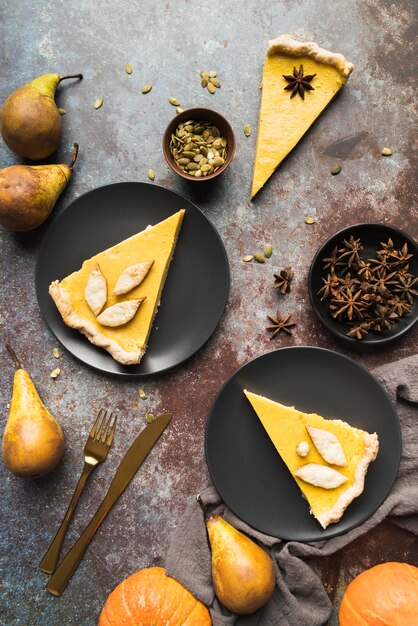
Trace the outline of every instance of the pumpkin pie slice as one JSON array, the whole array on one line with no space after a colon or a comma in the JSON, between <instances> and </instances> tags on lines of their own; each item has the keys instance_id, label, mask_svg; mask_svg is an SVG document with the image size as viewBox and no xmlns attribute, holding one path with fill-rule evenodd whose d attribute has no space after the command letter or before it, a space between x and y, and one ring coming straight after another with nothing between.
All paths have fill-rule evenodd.
<instances>
[{"instance_id":1,"label":"pumpkin pie slice","mask_svg":"<svg viewBox=\"0 0 418 626\"><path fill-rule=\"evenodd\" d=\"M83 262L81 269L69 275L62 280L52 282L49 291L62 317L65 324L80 331L95 345L108 351L115 360L125 365L138 364L146 351L147 343L176 244L185 211L182 209L165 220L138 233ZM139 284L133 286L128 292L114 293L114 289L120 278L132 273L132 268L144 267L149 268L144 278L142 272ZM99 301L99 307L92 307L92 299L89 293L95 289L102 290L103 299L93 297L93 302ZM133 312L134 316L124 323L123 318L123 308L130 309L129 316ZM111 325L107 322L107 318L111 319Z\"/></svg>"},{"instance_id":2,"label":"pumpkin pie slice","mask_svg":"<svg viewBox=\"0 0 418 626\"><path fill-rule=\"evenodd\" d=\"M261 105L259 117L257 143L251 197L256 195L283 160L296 145L334 97L344 85L353 69L353 65L346 60L343 55L322 49L316 43L299 41L287 34L270 40L263 71Z\"/></svg>"},{"instance_id":3,"label":"pumpkin pie slice","mask_svg":"<svg viewBox=\"0 0 418 626\"><path fill-rule=\"evenodd\" d=\"M327 419L315 413L305 413L251 392L243 390L274 445L308 502L312 513L324 529L331 523L338 522L351 502L363 492L365 478L369 465L376 457L379 445L377 433L372 434L351 426L344 421ZM328 450L326 450L326 440L330 441ZM334 462L326 462L325 457ZM315 448L315 440L319 449ZM343 452L341 459L341 448Z\"/></svg>"}]
</instances>

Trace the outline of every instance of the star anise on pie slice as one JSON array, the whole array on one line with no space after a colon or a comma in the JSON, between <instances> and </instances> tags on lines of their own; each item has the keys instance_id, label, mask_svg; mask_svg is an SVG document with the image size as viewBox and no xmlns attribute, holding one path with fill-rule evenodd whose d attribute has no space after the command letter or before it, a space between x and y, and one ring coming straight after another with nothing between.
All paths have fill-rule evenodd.
<instances>
[{"instance_id":1,"label":"star anise on pie slice","mask_svg":"<svg viewBox=\"0 0 418 626\"><path fill-rule=\"evenodd\" d=\"M274 287L279 289L280 293L284 295L288 291L290 290L290 283L293 277L293 271L291 267L284 267L278 274L274 274L275 282L276 280Z\"/></svg>"},{"instance_id":2,"label":"star anise on pie slice","mask_svg":"<svg viewBox=\"0 0 418 626\"><path fill-rule=\"evenodd\" d=\"M296 325L296 322L290 321L292 314L289 314L284 317L278 309L276 319L270 316L267 316L272 323L273 324L265 329L272 331L272 335L269 339L273 339L277 333L281 331L285 332L290 335L292 334L292 327Z\"/></svg>"},{"instance_id":3,"label":"star anise on pie slice","mask_svg":"<svg viewBox=\"0 0 418 626\"><path fill-rule=\"evenodd\" d=\"M285 80L290 83L283 89L287 91L292 91L290 98L293 98L298 92L303 101L305 97L304 95L305 91L310 91L315 89L310 83L317 74L308 75L304 75L303 65L301 65L298 71L294 65L293 75L282 75Z\"/></svg>"},{"instance_id":4,"label":"star anise on pie slice","mask_svg":"<svg viewBox=\"0 0 418 626\"><path fill-rule=\"evenodd\" d=\"M356 339L361 340L368 334L371 324L368 322L363 322L359 324L353 324L351 330L345 334L348 335L346 336L358 338Z\"/></svg>"}]
</instances>

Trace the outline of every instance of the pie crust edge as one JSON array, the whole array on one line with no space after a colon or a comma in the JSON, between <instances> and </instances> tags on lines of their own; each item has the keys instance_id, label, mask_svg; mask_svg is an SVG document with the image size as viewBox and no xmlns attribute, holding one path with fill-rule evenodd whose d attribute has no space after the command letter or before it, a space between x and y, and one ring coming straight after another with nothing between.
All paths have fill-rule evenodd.
<instances>
[{"instance_id":1,"label":"pie crust edge","mask_svg":"<svg viewBox=\"0 0 418 626\"><path fill-rule=\"evenodd\" d=\"M339 521L347 508L352 501L363 492L365 478L369 465L376 458L379 447L378 437L376 433L371 434L364 431L363 437L365 447L363 456L358 463L354 473L354 483L344 491L333 506L328 510L315 517L324 529L331 523Z\"/></svg>"},{"instance_id":2,"label":"pie crust edge","mask_svg":"<svg viewBox=\"0 0 418 626\"><path fill-rule=\"evenodd\" d=\"M318 62L334 66L342 75L346 80L354 69L354 65L348 61L342 54L328 51L320 47L315 42L305 42L295 39L289 34L283 34L268 42L268 49L267 53L269 56L277 53L281 53L296 57L305 56L309 56Z\"/></svg>"},{"instance_id":3,"label":"pie crust edge","mask_svg":"<svg viewBox=\"0 0 418 626\"><path fill-rule=\"evenodd\" d=\"M70 327L78 330L86 336L89 340L93 344L108 351L115 360L124 365L129 365L138 364L145 352L143 349L129 352L125 350L115 341L105 336L94 324L77 314L74 310L67 294L60 285L58 280L52 282L49 288L49 292L55 303L62 317L65 324Z\"/></svg>"}]
</instances>

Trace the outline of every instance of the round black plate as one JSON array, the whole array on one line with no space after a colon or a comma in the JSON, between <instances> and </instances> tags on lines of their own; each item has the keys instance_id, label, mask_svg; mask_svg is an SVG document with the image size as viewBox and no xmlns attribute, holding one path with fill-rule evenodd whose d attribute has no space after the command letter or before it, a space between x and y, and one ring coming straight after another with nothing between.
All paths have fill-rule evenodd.
<instances>
[{"instance_id":1,"label":"round black plate","mask_svg":"<svg viewBox=\"0 0 418 626\"><path fill-rule=\"evenodd\" d=\"M229 268L226 253L219 234L206 216L191 202L177 193L153 184L132 182L114 184L98 188L76 199L53 223L46 235L38 259L36 274L36 289L39 306L50 329L67 350L83 362L101 371L131 376L155 374L178 365L195 353L209 338L216 328L226 305L229 289ZM154 225L182 208L186 210L172 262L167 277L159 308L150 337L147 352L139 365L125 366L118 363L106 352L93 345L79 332L66 326L48 292L49 284L80 268L84 260L145 228L149 224Z\"/></svg>"},{"instance_id":2,"label":"round black plate","mask_svg":"<svg viewBox=\"0 0 418 626\"><path fill-rule=\"evenodd\" d=\"M374 512L385 499L396 477L401 455L401 434L397 415L383 388L368 371L347 357L325 349L310 347L289 347L270 352L254 359L238 369L222 388L213 405L207 422L205 446L207 463L214 485L226 503L235 514L253 527L265 533L282 539L308 542L329 538L344 533L360 524ZM309 506L244 394L243 388L307 412L317 412L327 418L340 418L354 426L379 434L380 449L376 459L370 466L363 493L351 503L340 521L324 530L309 512Z\"/></svg>"},{"instance_id":3,"label":"round black plate","mask_svg":"<svg viewBox=\"0 0 418 626\"><path fill-rule=\"evenodd\" d=\"M374 258L380 242L386 242L388 238L392 238L395 248L400 248L407 242L409 251L413 256L410 261L410 272L418 277L418 246L414 239L400 229L380 223L363 223L345 228L334 235L321 246L315 255L310 268L308 280L308 289L311 303L316 314L330 332L346 342L359 347L363 345L381 345L390 342L406 333L418 321L418 298L414 302L410 314L404 316L387 331L380 333L370 332L360 341L345 334L351 329L348 324L333 319L329 311L328 300L321 301L318 292L323 285L322 279L327 274L323 270L322 258L328 258L336 245L340 246L344 239L352 235L356 238L360 238L364 248L361 254L362 258Z\"/></svg>"}]
</instances>

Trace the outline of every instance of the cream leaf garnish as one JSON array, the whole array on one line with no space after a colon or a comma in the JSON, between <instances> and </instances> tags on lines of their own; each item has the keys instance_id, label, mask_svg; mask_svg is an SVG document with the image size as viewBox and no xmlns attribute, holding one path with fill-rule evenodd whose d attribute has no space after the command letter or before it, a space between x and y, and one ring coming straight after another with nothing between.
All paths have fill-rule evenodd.
<instances>
[{"instance_id":1,"label":"cream leaf garnish","mask_svg":"<svg viewBox=\"0 0 418 626\"><path fill-rule=\"evenodd\" d=\"M85 289L84 295L87 303L90 308L96 316L99 314L106 302L107 298L107 283L105 278L101 271L100 266L96 263L89 275Z\"/></svg>"},{"instance_id":2,"label":"cream leaf garnish","mask_svg":"<svg viewBox=\"0 0 418 626\"><path fill-rule=\"evenodd\" d=\"M340 466L347 466L347 461L343 449L336 435L327 430L308 425L305 426L317 450L323 459L328 463Z\"/></svg>"},{"instance_id":3,"label":"cream leaf garnish","mask_svg":"<svg viewBox=\"0 0 418 626\"><path fill-rule=\"evenodd\" d=\"M97 321L103 326L116 327L124 325L133 318L142 302L147 298L142 297L137 299L121 302L107 308L97 317Z\"/></svg>"},{"instance_id":4,"label":"cream leaf garnish","mask_svg":"<svg viewBox=\"0 0 418 626\"><path fill-rule=\"evenodd\" d=\"M298 468L294 473L297 477L313 485L327 489L333 489L338 487L345 483L348 479L343 474L336 470L327 466L313 463L309 463Z\"/></svg>"},{"instance_id":5,"label":"cream leaf garnish","mask_svg":"<svg viewBox=\"0 0 418 626\"><path fill-rule=\"evenodd\" d=\"M117 281L112 294L120 295L130 291L141 283L147 275L149 271L154 263L154 260L150 261L146 261L131 265L124 270Z\"/></svg>"}]
</instances>

